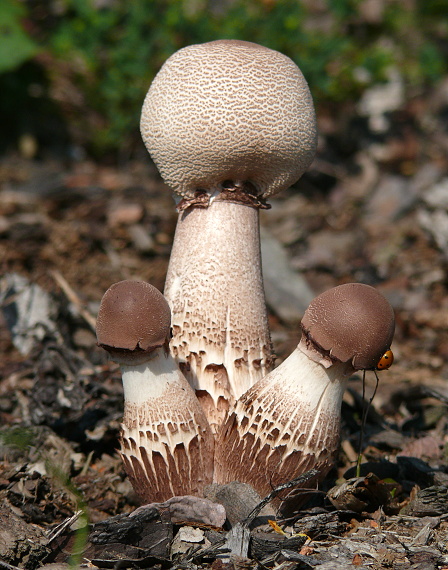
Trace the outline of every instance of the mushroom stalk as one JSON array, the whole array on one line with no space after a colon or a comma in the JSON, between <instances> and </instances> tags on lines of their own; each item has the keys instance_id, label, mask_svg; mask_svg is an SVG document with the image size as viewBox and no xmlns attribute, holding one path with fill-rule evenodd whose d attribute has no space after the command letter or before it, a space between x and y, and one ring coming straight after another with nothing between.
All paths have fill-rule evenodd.
<instances>
[{"instance_id":1,"label":"mushroom stalk","mask_svg":"<svg viewBox=\"0 0 448 570\"><path fill-rule=\"evenodd\" d=\"M180 213L168 270L164 294L171 308L173 337L171 341L172 352L197 395L213 428L220 424L229 408L248 389L271 370L273 362L261 268L258 208L219 199L219 195L207 208L191 207Z\"/></svg>"},{"instance_id":2,"label":"mushroom stalk","mask_svg":"<svg viewBox=\"0 0 448 570\"><path fill-rule=\"evenodd\" d=\"M126 471L137 494L145 501L164 501L173 496L186 494L201 495L204 487L212 481L213 467L213 440L205 417L187 381L178 369L174 360L165 348L159 348L149 362L135 366L121 365L125 402L121 438L121 455L126 467Z\"/></svg>"},{"instance_id":3,"label":"mushroom stalk","mask_svg":"<svg viewBox=\"0 0 448 570\"><path fill-rule=\"evenodd\" d=\"M340 362L334 364L327 368L321 364L313 361L302 351L299 345L285 361L241 397L218 435L215 460L215 482L225 483L235 480L250 483L263 496L269 493L273 487L285 483L312 468L320 470L319 480L323 478L332 466L339 445L340 419L340 410L347 379L353 371L352 367Z\"/></svg>"}]
</instances>

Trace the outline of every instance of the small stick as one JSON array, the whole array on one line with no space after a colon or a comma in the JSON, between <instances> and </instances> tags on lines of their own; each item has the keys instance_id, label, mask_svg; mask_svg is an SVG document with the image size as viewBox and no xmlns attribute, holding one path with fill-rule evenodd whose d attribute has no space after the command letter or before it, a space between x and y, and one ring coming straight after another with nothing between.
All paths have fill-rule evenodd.
<instances>
[{"instance_id":1,"label":"small stick","mask_svg":"<svg viewBox=\"0 0 448 570\"><path fill-rule=\"evenodd\" d=\"M361 469L362 456L362 452L364 436L364 432L367 421L368 412L375 396L378 388L379 382L378 376L375 370L374 371L376 382L375 389L370 399L367 404L364 404L364 411L362 415L360 435L359 442L359 451L356 469L356 477L360 477ZM363 371L362 392L362 396L363 404L365 401L365 370Z\"/></svg>"},{"instance_id":2,"label":"small stick","mask_svg":"<svg viewBox=\"0 0 448 570\"><path fill-rule=\"evenodd\" d=\"M60 287L69 301L74 304L78 312L91 328L94 332L96 327L96 320L84 306L84 305L79 297L71 287L64 277L56 270L52 270L51 273L54 279Z\"/></svg>"},{"instance_id":3,"label":"small stick","mask_svg":"<svg viewBox=\"0 0 448 570\"><path fill-rule=\"evenodd\" d=\"M72 515L72 516L67 518L58 525L49 531L47 535L48 541L48 545L54 540L67 528L77 521L81 514L83 510L79 510Z\"/></svg>"},{"instance_id":4,"label":"small stick","mask_svg":"<svg viewBox=\"0 0 448 570\"><path fill-rule=\"evenodd\" d=\"M350 463L356 463L359 456L359 454L355 449L349 440L343 440L341 444L341 447L348 459Z\"/></svg>"},{"instance_id":5,"label":"small stick","mask_svg":"<svg viewBox=\"0 0 448 570\"><path fill-rule=\"evenodd\" d=\"M311 469L298 477L290 481L280 485L276 487L261 501L241 523L244 526L249 526L252 521L256 518L261 510L282 491L302 484L307 482L312 479L320 473L317 469Z\"/></svg>"}]
</instances>

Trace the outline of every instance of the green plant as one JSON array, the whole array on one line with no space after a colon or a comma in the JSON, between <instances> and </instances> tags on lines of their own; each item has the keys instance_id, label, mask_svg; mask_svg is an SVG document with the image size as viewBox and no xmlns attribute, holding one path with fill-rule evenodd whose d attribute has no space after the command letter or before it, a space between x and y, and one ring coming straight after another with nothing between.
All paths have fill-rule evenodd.
<instances>
[{"instance_id":1,"label":"green plant","mask_svg":"<svg viewBox=\"0 0 448 570\"><path fill-rule=\"evenodd\" d=\"M22 22L26 14L26 10L22 4L15 0L3 0L0 4L0 74L17 68L23 63L37 54L38 50L38 45L26 32L23 26Z\"/></svg>"},{"instance_id":2,"label":"green plant","mask_svg":"<svg viewBox=\"0 0 448 570\"><path fill-rule=\"evenodd\" d=\"M22 451L26 450L29 446L33 443L35 436L32 430L22 427L7 427L0 430L0 445L6 448L10 448Z\"/></svg>"}]
</instances>

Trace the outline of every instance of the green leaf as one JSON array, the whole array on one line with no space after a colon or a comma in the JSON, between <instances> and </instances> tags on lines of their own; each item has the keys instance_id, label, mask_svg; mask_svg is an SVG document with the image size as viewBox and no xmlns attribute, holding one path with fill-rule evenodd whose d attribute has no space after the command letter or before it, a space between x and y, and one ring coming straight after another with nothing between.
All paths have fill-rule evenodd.
<instances>
[{"instance_id":1,"label":"green leaf","mask_svg":"<svg viewBox=\"0 0 448 570\"><path fill-rule=\"evenodd\" d=\"M0 74L16 68L36 54L38 50L38 45L27 35L22 26L22 19L25 15L25 10L22 4L15 0L3 0L0 3Z\"/></svg>"}]
</instances>

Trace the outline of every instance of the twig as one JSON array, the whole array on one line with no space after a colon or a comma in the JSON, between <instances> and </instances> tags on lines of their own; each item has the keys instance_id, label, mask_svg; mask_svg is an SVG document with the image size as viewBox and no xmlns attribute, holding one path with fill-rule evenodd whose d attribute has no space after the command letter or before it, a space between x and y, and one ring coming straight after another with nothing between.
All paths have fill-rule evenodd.
<instances>
[{"instance_id":1,"label":"twig","mask_svg":"<svg viewBox=\"0 0 448 570\"><path fill-rule=\"evenodd\" d=\"M425 396L434 398L446 405L448 405L448 396L445 395L432 388L424 386L420 386L423 395Z\"/></svg>"},{"instance_id":2,"label":"twig","mask_svg":"<svg viewBox=\"0 0 448 570\"><path fill-rule=\"evenodd\" d=\"M209 557L212 555L216 556L217 552L219 554L226 553L226 549L221 548L225 545L226 541L227 540L223 539L219 541L206 548L201 550L201 545L188 554L182 561L188 562L192 561L201 560Z\"/></svg>"},{"instance_id":3,"label":"twig","mask_svg":"<svg viewBox=\"0 0 448 570\"><path fill-rule=\"evenodd\" d=\"M96 320L94 316L87 310L79 297L71 287L64 277L56 270L52 270L51 274L64 293L67 298L76 308L78 312L91 328L95 333L96 325Z\"/></svg>"},{"instance_id":4,"label":"twig","mask_svg":"<svg viewBox=\"0 0 448 570\"><path fill-rule=\"evenodd\" d=\"M20 570L18 567L14 566L0 560L0 570Z\"/></svg>"},{"instance_id":5,"label":"twig","mask_svg":"<svg viewBox=\"0 0 448 570\"><path fill-rule=\"evenodd\" d=\"M48 545L54 540L70 526L75 522L76 522L82 513L82 510L79 510L73 514L71 517L69 517L50 531L47 536L48 540Z\"/></svg>"},{"instance_id":6,"label":"twig","mask_svg":"<svg viewBox=\"0 0 448 570\"><path fill-rule=\"evenodd\" d=\"M376 379L376 383L373 394L367 404L365 404L365 389L366 385L365 378L365 370L363 370L362 389L362 398L364 406L361 423L359 442L359 450L357 462L356 467L356 477L360 477L361 471L361 464L363 456L362 453L363 449L364 433L367 421L368 413L373 401L377 391L379 383L379 379L377 374L375 370L373 371Z\"/></svg>"},{"instance_id":7,"label":"twig","mask_svg":"<svg viewBox=\"0 0 448 570\"><path fill-rule=\"evenodd\" d=\"M80 473L80 476L83 476L87 474L89 468L93 457L94 451L92 451L94 450L90 451L87 457L82 469Z\"/></svg>"},{"instance_id":8,"label":"twig","mask_svg":"<svg viewBox=\"0 0 448 570\"><path fill-rule=\"evenodd\" d=\"M316 469L311 469L298 477L286 483L280 485L276 487L260 502L242 522L242 526L249 526L253 520L257 517L261 510L282 491L288 489L301 485L309 481L318 475L319 471Z\"/></svg>"}]
</instances>

